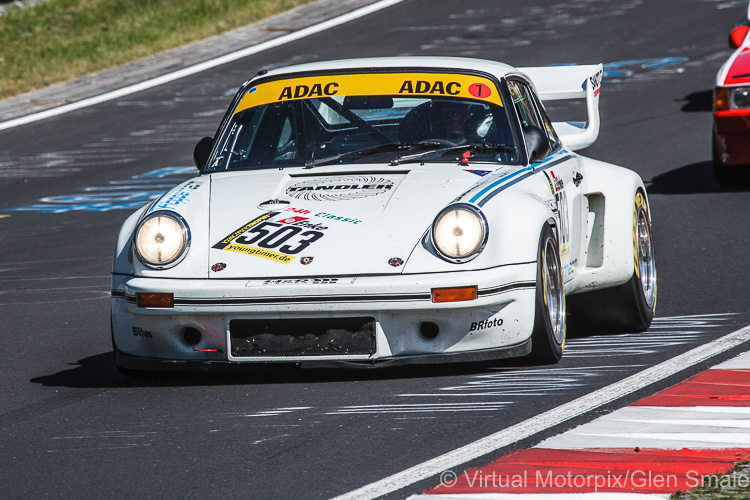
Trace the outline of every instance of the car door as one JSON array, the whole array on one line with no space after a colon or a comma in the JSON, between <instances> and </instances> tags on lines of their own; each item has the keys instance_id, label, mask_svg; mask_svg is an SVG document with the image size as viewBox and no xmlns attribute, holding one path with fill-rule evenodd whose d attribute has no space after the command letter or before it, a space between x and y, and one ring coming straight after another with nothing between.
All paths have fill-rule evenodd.
<instances>
[{"instance_id":1,"label":"car door","mask_svg":"<svg viewBox=\"0 0 750 500\"><path fill-rule=\"evenodd\" d=\"M531 164L538 175L544 175L549 182L551 193L555 200L563 278L567 282L575 277L577 268L585 264L582 252L584 248L584 224L588 209L583 206L586 200L582 193L582 183L583 177L580 158L564 149L552 126L546 111L537 97L531 85L520 79L508 80L508 86L521 127L522 131L528 131L530 127L537 127L547 136L550 148L546 157Z\"/></svg>"}]
</instances>

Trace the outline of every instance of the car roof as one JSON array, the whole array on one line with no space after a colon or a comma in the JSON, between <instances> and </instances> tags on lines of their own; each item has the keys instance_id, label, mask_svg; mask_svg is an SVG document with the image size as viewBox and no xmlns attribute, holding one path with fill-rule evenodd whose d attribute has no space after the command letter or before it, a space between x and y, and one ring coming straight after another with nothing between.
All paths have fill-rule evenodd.
<instances>
[{"instance_id":1,"label":"car roof","mask_svg":"<svg viewBox=\"0 0 750 500\"><path fill-rule=\"evenodd\" d=\"M457 70L462 72L468 70L486 72L500 79L510 73L518 73L517 69L506 64L490 60L456 57L421 56L417 57L402 56L400 57L384 57L348 59L325 61L288 66L271 70L263 74L263 77L288 75L305 72L352 70L365 70L394 68L405 69L418 69L427 68L444 69L449 72Z\"/></svg>"}]
</instances>

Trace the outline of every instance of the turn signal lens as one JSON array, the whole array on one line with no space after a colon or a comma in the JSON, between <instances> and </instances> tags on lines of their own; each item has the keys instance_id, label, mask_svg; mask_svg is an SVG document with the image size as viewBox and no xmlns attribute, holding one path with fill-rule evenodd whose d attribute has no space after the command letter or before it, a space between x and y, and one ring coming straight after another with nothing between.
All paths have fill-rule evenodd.
<instances>
[{"instance_id":1,"label":"turn signal lens","mask_svg":"<svg viewBox=\"0 0 750 500\"><path fill-rule=\"evenodd\" d=\"M136 293L137 306L140 307L163 308L173 308L174 304L173 293Z\"/></svg>"},{"instance_id":2,"label":"turn signal lens","mask_svg":"<svg viewBox=\"0 0 750 500\"><path fill-rule=\"evenodd\" d=\"M716 88L715 93L715 110L724 110L729 109L729 92L727 88Z\"/></svg>"},{"instance_id":3,"label":"turn signal lens","mask_svg":"<svg viewBox=\"0 0 750 500\"><path fill-rule=\"evenodd\" d=\"M446 288L440 288L432 289L432 303L457 302L475 300L477 299L477 286L472 286L468 287Z\"/></svg>"}]
</instances>

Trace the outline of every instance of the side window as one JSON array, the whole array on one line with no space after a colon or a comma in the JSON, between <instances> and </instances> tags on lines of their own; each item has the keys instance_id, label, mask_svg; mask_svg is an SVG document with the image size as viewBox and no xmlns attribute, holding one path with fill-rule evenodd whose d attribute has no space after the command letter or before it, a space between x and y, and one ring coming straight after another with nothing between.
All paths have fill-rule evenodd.
<instances>
[{"instance_id":1,"label":"side window","mask_svg":"<svg viewBox=\"0 0 750 500\"><path fill-rule=\"evenodd\" d=\"M561 144L560 140L555 131L553 127L550 119L546 111L541 103L538 103L538 108L541 114L543 123L544 125L543 129L546 130L548 136L550 140L552 151L556 150Z\"/></svg>"},{"instance_id":2,"label":"side window","mask_svg":"<svg viewBox=\"0 0 750 500\"><path fill-rule=\"evenodd\" d=\"M522 127L535 126L544 129L542 125L534 104L533 98L528 87L520 82L512 81L508 81L508 86L513 102L521 123Z\"/></svg>"},{"instance_id":3,"label":"side window","mask_svg":"<svg viewBox=\"0 0 750 500\"><path fill-rule=\"evenodd\" d=\"M508 81L508 87L516 110L523 129L530 126L536 127L545 133L550 143L550 151L557 149L559 144L559 140L544 109L538 104L532 91L529 86L517 81Z\"/></svg>"}]
</instances>

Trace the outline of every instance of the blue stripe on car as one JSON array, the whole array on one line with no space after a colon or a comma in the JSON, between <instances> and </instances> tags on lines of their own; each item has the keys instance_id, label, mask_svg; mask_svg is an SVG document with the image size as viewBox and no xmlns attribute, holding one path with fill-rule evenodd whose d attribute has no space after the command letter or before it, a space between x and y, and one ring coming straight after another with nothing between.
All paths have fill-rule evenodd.
<instances>
[{"instance_id":1,"label":"blue stripe on car","mask_svg":"<svg viewBox=\"0 0 750 500\"><path fill-rule=\"evenodd\" d=\"M497 194L509 187L528 177L536 171L540 170L545 170L565 161L571 157L568 150L563 150L547 158L539 163L528 166L492 183L473 196L469 201L476 204L481 207Z\"/></svg>"}]
</instances>

